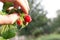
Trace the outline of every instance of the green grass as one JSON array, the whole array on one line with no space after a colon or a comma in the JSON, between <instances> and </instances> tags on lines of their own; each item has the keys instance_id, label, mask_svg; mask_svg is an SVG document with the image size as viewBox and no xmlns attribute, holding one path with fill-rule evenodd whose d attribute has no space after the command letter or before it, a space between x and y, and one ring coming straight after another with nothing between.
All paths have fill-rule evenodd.
<instances>
[{"instance_id":1,"label":"green grass","mask_svg":"<svg viewBox=\"0 0 60 40\"><path fill-rule=\"evenodd\" d=\"M35 40L60 40L60 34L49 34L51 35L47 35L36 38Z\"/></svg>"}]
</instances>

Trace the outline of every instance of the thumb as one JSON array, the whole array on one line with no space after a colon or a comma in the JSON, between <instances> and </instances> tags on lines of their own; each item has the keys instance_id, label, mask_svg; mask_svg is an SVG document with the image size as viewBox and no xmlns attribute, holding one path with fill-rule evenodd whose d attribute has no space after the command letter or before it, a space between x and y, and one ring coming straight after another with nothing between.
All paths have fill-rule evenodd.
<instances>
[{"instance_id":1,"label":"thumb","mask_svg":"<svg viewBox=\"0 0 60 40\"><path fill-rule=\"evenodd\" d=\"M11 14L9 16L10 21L11 19L11 23L12 25L15 21L16 22L17 19L19 19L19 15L16 13Z\"/></svg>"}]
</instances>

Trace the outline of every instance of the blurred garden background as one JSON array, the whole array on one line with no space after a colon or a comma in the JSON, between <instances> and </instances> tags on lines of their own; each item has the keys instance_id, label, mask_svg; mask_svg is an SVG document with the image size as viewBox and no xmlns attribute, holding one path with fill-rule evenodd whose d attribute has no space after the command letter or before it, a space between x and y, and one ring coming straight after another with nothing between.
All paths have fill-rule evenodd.
<instances>
[{"instance_id":1,"label":"blurred garden background","mask_svg":"<svg viewBox=\"0 0 60 40\"><path fill-rule=\"evenodd\" d=\"M30 8L29 14L30 14L32 18L32 22L27 26L17 33L19 35L15 35L17 36L13 39L16 40L16 39L23 40L60 40L60 10L59 9L56 11L57 17L52 18L48 18L46 15L48 14L48 11L46 10L44 10L44 6L42 5L41 4L43 0L28 0ZM52 5L52 4L51 3L51 5ZM54 5L55 5L55 4L54 3ZM53 16L54 16L54 15L53 14Z\"/></svg>"},{"instance_id":2,"label":"blurred garden background","mask_svg":"<svg viewBox=\"0 0 60 40\"><path fill-rule=\"evenodd\" d=\"M32 22L30 23L29 24L29 25L24 28L20 31L18 31L16 36L13 38L9 40L60 40L60 9L59 9L56 11L57 17L52 18L48 18L48 16L46 16L49 12L46 10L44 10L44 6L42 4L41 6L42 0L28 0L30 8L29 14L30 14L32 18ZM54 3L54 5L55 5L55 4ZM53 16L54 16L54 15L53 14Z\"/></svg>"}]
</instances>

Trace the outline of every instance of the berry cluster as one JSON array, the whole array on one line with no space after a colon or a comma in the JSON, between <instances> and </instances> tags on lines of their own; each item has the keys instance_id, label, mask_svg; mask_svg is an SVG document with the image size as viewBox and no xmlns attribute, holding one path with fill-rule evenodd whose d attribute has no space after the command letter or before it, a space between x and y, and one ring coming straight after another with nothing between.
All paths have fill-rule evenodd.
<instances>
[{"instance_id":1,"label":"berry cluster","mask_svg":"<svg viewBox=\"0 0 60 40\"><path fill-rule=\"evenodd\" d=\"M19 25L25 24L25 25L31 22L32 20L30 16L31 15L26 15L23 17L23 21L22 19L18 19L17 22L18 26Z\"/></svg>"},{"instance_id":2,"label":"berry cluster","mask_svg":"<svg viewBox=\"0 0 60 40\"><path fill-rule=\"evenodd\" d=\"M19 18L16 22L18 26L26 25L27 24L31 22L32 20L30 15L23 13L24 12L20 9L16 9L13 7L9 7L7 11L9 12L7 13L14 13L14 12L18 14Z\"/></svg>"}]
</instances>

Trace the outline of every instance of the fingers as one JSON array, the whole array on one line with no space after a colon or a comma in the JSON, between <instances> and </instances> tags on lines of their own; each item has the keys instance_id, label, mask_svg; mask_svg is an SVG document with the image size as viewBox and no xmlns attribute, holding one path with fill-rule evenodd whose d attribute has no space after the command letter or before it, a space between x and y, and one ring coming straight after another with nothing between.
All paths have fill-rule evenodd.
<instances>
[{"instance_id":1,"label":"fingers","mask_svg":"<svg viewBox=\"0 0 60 40\"><path fill-rule=\"evenodd\" d=\"M0 24L13 24L15 21L16 23L16 21L19 17L17 13L12 13L14 14L6 15L0 15Z\"/></svg>"},{"instance_id":2,"label":"fingers","mask_svg":"<svg viewBox=\"0 0 60 40\"><path fill-rule=\"evenodd\" d=\"M18 8L20 6L24 13L27 14L28 14L29 8L29 6L27 0L15 0L14 5L15 8ZM0 1L5 2L13 2L13 0L0 0Z\"/></svg>"},{"instance_id":3,"label":"fingers","mask_svg":"<svg viewBox=\"0 0 60 40\"><path fill-rule=\"evenodd\" d=\"M11 22L11 21L8 17L8 15L0 15L0 24L10 24Z\"/></svg>"},{"instance_id":4,"label":"fingers","mask_svg":"<svg viewBox=\"0 0 60 40\"><path fill-rule=\"evenodd\" d=\"M14 3L14 7L18 8L20 6L24 13L27 14L28 14L29 8L29 6L27 0L16 0ZM2 24L4 23L7 24L6 22L8 21L8 25L9 23L13 24L18 18L17 14L13 14L9 15L9 17L4 17L8 19L5 20L4 18ZM4 0L0 0L0 1L5 2L7 1ZM8 3L9 1L12 2L12 0L7 0Z\"/></svg>"},{"instance_id":5,"label":"fingers","mask_svg":"<svg viewBox=\"0 0 60 40\"><path fill-rule=\"evenodd\" d=\"M14 7L17 8L20 6L16 3L18 2L14 2Z\"/></svg>"},{"instance_id":6,"label":"fingers","mask_svg":"<svg viewBox=\"0 0 60 40\"><path fill-rule=\"evenodd\" d=\"M16 23L16 21L19 17L17 13L14 13L9 15L9 19L11 20L11 24L13 24L15 21Z\"/></svg>"},{"instance_id":7,"label":"fingers","mask_svg":"<svg viewBox=\"0 0 60 40\"><path fill-rule=\"evenodd\" d=\"M29 8L27 0L26 1L22 0L16 0L16 6L18 3L18 6L20 6L24 13L27 14L28 14Z\"/></svg>"},{"instance_id":8,"label":"fingers","mask_svg":"<svg viewBox=\"0 0 60 40\"><path fill-rule=\"evenodd\" d=\"M0 0L2 2L13 2L13 0Z\"/></svg>"},{"instance_id":9,"label":"fingers","mask_svg":"<svg viewBox=\"0 0 60 40\"><path fill-rule=\"evenodd\" d=\"M29 10L30 10L29 5L27 0L24 0L28 9Z\"/></svg>"}]
</instances>

